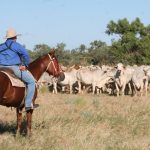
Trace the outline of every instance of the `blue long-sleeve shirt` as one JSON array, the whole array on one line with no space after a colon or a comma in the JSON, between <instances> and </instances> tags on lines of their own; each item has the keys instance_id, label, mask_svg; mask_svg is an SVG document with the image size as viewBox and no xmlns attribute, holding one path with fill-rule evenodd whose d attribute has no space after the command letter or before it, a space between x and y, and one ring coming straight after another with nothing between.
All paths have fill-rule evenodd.
<instances>
[{"instance_id":1,"label":"blue long-sleeve shirt","mask_svg":"<svg viewBox=\"0 0 150 150\"><path fill-rule=\"evenodd\" d=\"M20 44L13 40L9 39L7 40L6 41L6 42L0 45L0 65L17 65L22 64L26 66L28 66L28 65L30 62L30 58L28 53L26 49Z\"/></svg>"}]
</instances>

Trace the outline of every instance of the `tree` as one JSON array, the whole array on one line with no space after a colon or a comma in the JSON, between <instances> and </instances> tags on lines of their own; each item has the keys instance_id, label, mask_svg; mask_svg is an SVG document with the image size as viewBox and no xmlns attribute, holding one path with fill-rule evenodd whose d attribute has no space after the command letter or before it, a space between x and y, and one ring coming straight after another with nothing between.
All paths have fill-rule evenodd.
<instances>
[{"instance_id":1,"label":"tree","mask_svg":"<svg viewBox=\"0 0 150 150\"><path fill-rule=\"evenodd\" d=\"M113 21L109 21L111 22L107 25L107 28L106 33L109 35L116 35L120 38L116 41L114 40L112 43L111 49L111 53L113 56L115 62L119 61L130 64L135 64L133 63L140 64L150 64L150 60L145 57L148 57L150 54L150 49L149 45L150 41L150 26L145 27L143 23L141 22L139 18L137 18L133 21L130 24L129 21L125 18L123 19L118 21L117 23Z\"/></svg>"},{"instance_id":2,"label":"tree","mask_svg":"<svg viewBox=\"0 0 150 150\"><path fill-rule=\"evenodd\" d=\"M90 43L90 48L88 50L89 53L88 54L90 58L91 56L90 63L95 65L97 64L101 64L108 63L106 64L110 63L108 57L109 59L109 49L105 42L100 41L96 40Z\"/></svg>"},{"instance_id":3,"label":"tree","mask_svg":"<svg viewBox=\"0 0 150 150\"><path fill-rule=\"evenodd\" d=\"M36 44L33 50L35 54L34 56L35 58L33 59L35 59L45 54L49 53L51 48L47 45L45 44L38 44L37 46Z\"/></svg>"},{"instance_id":4,"label":"tree","mask_svg":"<svg viewBox=\"0 0 150 150\"><path fill-rule=\"evenodd\" d=\"M86 46L83 44L82 43L79 47L79 52L81 53L85 53L86 49Z\"/></svg>"}]
</instances>

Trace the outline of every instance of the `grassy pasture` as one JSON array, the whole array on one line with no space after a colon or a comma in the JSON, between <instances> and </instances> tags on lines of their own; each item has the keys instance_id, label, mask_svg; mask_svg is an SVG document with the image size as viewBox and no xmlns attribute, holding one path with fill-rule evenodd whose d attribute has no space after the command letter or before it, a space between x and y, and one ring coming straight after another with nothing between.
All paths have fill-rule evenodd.
<instances>
[{"instance_id":1,"label":"grassy pasture","mask_svg":"<svg viewBox=\"0 0 150 150\"><path fill-rule=\"evenodd\" d=\"M32 128L33 134L31 138L26 137L24 129L25 123L25 113L23 113L24 118L23 121L23 128L22 133L19 137L15 138L14 134L16 125L16 116L15 109L7 108L3 106L0 106L0 150L68 150L150 150L150 96L146 97L134 97L126 96L117 98L117 97L102 95L98 96L89 94L83 95L57 94L57 95L45 92L40 92L36 101L41 106L35 110L33 114L33 119Z\"/></svg>"}]
</instances>

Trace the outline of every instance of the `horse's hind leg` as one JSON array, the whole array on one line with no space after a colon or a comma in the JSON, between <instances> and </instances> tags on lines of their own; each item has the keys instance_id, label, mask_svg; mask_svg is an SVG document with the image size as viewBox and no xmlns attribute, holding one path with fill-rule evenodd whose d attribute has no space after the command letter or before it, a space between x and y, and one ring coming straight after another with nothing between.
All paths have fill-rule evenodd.
<instances>
[{"instance_id":1,"label":"horse's hind leg","mask_svg":"<svg viewBox=\"0 0 150 150\"><path fill-rule=\"evenodd\" d=\"M18 108L16 108L17 120L17 125L16 132L16 136L19 135L20 135L21 128L22 120L22 110L21 110Z\"/></svg>"},{"instance_id":2,"label":"horse's hind leg","mask_svg":"<svg viewBox=\"0 0 150 150\"><path fill-rule=\"evenodd\" d=\"M27 135L30 137L32 133L31 134L32 121L32 116L33 110L31 109L32 110L28 110L26 116L27 114Z\"/></svg>"}]
</instances>

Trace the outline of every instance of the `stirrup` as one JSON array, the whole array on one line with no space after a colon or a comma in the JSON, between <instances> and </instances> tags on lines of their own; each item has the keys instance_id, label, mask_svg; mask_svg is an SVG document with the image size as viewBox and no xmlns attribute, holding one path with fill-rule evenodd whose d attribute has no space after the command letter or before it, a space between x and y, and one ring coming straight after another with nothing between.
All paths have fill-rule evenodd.
<instances>
[{"instance_id":1,"label":"stirrup","mask_svg":"<svg viewBox=\"0 0 150 150\"><path fill-rule=\"evenodd\" d=\"M34 104L33 107L25 107L25 111L34 110L34 109L39 107L39 104Z\"/></svg>"}]
</instances>

